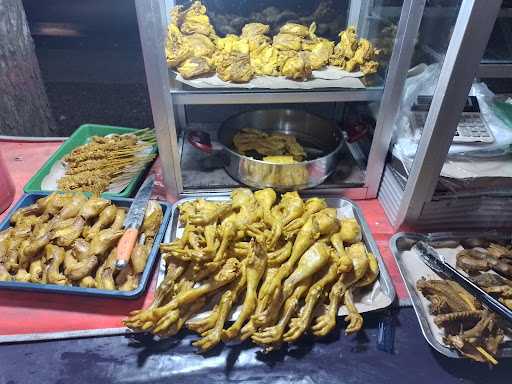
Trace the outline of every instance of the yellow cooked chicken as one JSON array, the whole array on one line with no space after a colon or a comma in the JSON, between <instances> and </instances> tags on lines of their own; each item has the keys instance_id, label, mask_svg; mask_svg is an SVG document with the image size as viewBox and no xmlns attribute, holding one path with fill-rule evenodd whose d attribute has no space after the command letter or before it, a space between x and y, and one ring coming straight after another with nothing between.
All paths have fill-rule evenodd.
<instances>
[{"instance_id":1,"label":"yellow cooked chicken","mask_svg":"<svg viewBox=\"0 0 512 384\"><path fill-rule=\"evenodd\" d=\"M281 50L285 50L300 51L302 46L302 37L294 34L283 33L281 32L273 37L273 46L277 49Z\"/></svg>"},{"instance_id":2,"label":"yellow cooked chicken","mask_svg":"<svg viewBox=\"0 0 512 384\"><path fill-rule=\"evenodd\" d=\"M168 66L175 68L187 79L208 75L215 70L221 80L239 83L249 82L254 76L283 76L289 79L303 81L312 77L312 71L322 69L329 65L335 66L348 71L361 71L364 75L377 72L378 66L375 56L379 53L367 39L358 40L354 27L350 27L339 33L340 41L336 44L315 34L317 27L315 21L308 26L290 22L281 26L278 33L272 37L267 35L270 29L269 25L257 22L252 22L244 25L240 35L228 34L223 37L217 36L206 13L206 7L199 1L195 1L186 9L180 5L172 8L165 49Z\"/></svg>"},{"instance_id":3,"label":"yellow cooked chicken","mask_svg":"<svg viewBox=\"0 0 512 384\"><path fill-rule=\"evenodd\" d=\"M189 79L197 77L203 75L209 74L213 72L213 69L206 58L202 57L192 57L187 59L178 67L178 71L185 79Z\"/></svg>"},{"instance_id":4,"label":"yellow cooked chicken","mask_svg":"<svg viewBox=\"0 0 512 384\"><path fill-rule=\"evenodd\" d=\"M270 28L269 25L264 24L260 23L247 23L242 29L241 37L252 38L253 38L257 36L258 35L264 35L268 33Z\"/></svg>"},{"instance_id":5,"label":"yellow cooked chicken","mask_svg":"<svg viewBox=\"0 0 512 384\"><path fill-rule=\"evenodd\" d=\"M217 52L214 58L214 60L218 76L225 81L230 81L236 83L241 83L250 81L254 74L253 69L251 68L249 55L235 52L231 53Z\"/></svg>"},{"instance_id":6,"label":"yellow cooked chicken","mask_svg":"<svg viewBox=\"0 0 512 384\"><path fill-rule=\"evenodd\" d=\"M276 48L271 45L265 43L254 49L250 52L250 64L253 69L255 74L258 75L275 76L279 75L278 60L279 52Z\"/></svg>"},{"instance_id":7,"label":"yellow cooked chicken","mask_svg":"<svg viewBox=\"0 0 512 384\"><path fill-rule=\"evenodd\" d=\"M206 352L222 342L250 339L268 351L297 340L309 330L320 336L328 333L334 328L339 306L345 306L349 314L345 317L347 334L362 329L363 319L357 310L354 293L371 286L378 276L378 264L375 258L358 239L360 234L352 219L338 220L336 209L328 208L324 199L312 198L304 202L297 192L287 192L280 197L270 188L253 192L246 188L234 189L229 201L194 200L183 203L178 210L183 234L171 243L161 245L162 256L167 266L164 279L157 289L154 302L147 308L132 312L125 323L131 329L150 332L161 337L173 336L185 327L201 336L192 344L201 352ZM194 316L203 311L207 302L213 303L213 309L199 318ZM226 325L238 302L240 306L233 323Z\"/></svg>"},{"instance_id":8,"label":"yellow cooked chicken","mask_svg":"<svg viewBox=\"0 0 512 384\"><path fill-rule=\"evenodd\" d=\"M211 57L215 51L216 47L214 43L210 40L210 38L202 34L194 33L195 34L187 35L183 36L182 40L185 45L189 47L192 52L191 56L198 57Z\"/></svg>"},{"instance_id":9,"label":"yellow cooked chicken","mask_svg":"<svg viewBox=\"0 0 512 384\"><path fill-rule=\"evenodd\" d=\"M245 128L237 132L233 138L233 144L235 148L240 154L244 154L249 151L255 151L261 155L266 156L271 156L288 155L292 156L294 160L303 161L306 155L303 147L299 144L294 136L280 133L269 133L253 128Z\"/></svg>"},{"instance_id":10,"label":"yellow cooked chicken","mask_svg":"<svg viewBox=\"0 0 512 384\"><path fill-rule=\"evenodd\" d=\"M12 227L0 233L0 280L76 286L91 288L130 290L137 288L141 273L145 268L147 259L163 217L161 205L153 201L149 202L141 228L137 246L131 256L129 267L122 273L117 271L113 266L115 259L115 250L117 243L124 232L122 228L126 209L114 206L110 200L92 196L88 198L81 193L69 194L54 193L37 200L34 204L16 211L11 218Z\"/></svg>"},{"instance_id":11,"label":"yellow cooked chicken","mask_svg":"<svg viewBox=\"0 0 512 384\"><path fill-rule=\"evenodd\" d=\"M181 31L186 34L192 34L196 33L201 34L206 36L215 35L214 27L210 23L209 18L206 14L206 7L199 1L194 1L190 7L183 14L183 19L182 23L180 27Z\"/></svg>"},{"instance_id":12,"label":"yellow cooked chicken","mask_svg":"<svg viewBox=\"0 0 512 384\"><path fill-rule=\"evenodd\" d=\"M288 78L295 80L305 80L311 78L312 74L312 68L309 61L308 57L305 52L301 52L287 59L284 63L281 69L281 73Z\"/></svg>"}]
</instances>

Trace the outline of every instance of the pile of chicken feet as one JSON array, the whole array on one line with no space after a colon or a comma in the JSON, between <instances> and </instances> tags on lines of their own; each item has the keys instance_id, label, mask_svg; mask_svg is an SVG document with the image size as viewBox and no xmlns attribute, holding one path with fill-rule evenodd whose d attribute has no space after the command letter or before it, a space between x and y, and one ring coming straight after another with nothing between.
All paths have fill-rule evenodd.
<instances>
[{"instance_id":1,"label":"pile of chicken feet","mask_svg":"<svg viewBox=\"0 0 512 384\"><path fill-rule=\"evenodd\" d=\"M130 329L150 332L161 337L168 337L176 334L185 326L202 337L193 343L202 353L222 342L251 339L267 351L297 340L309 329L316 336L327 335L335 326L339 307L344 304L348 312L346 333L352 333L361 329L363 321L354 304L354 291L372 285L379 275L378 262L361 241L361 229L355 219L338 220L336 209L328 208L324 199L314 198L303 201L296 191L283 194L279 202L274 189L264 189L255 192L243 188L233 190L230 201L208 201L202 199L184 202L179 208L181 222L184 227L181 237L168 244L161 244L161 251L167 267L165 278L158 288L153 302L148 308L132 312L125 323ZM227 325L232 311L234 322ZM213 306L210 312L205 311Z\"/></svg>"},{"instance_id":2,"label":"pile of chicken feet","mask_svg":"<svg viewBox=\"0 0 512 384\"><path fill-rule=\"evenodd\" d=\"M161 205L153 200L149 202L137 243L131 255L129 266L122 271L117 271L115 267L117 243L124 233L123 226L126 213L124 208L116 206L109 200L94 196L90 198L81 193L54 193L40 198L31 205L17 210L10 218L12 226L0 232L0 281L15 281L19 282L78 286L88 288L129 291L137 288L149 254L161 224L163 215Z\"/></svg>"}]
</instances>

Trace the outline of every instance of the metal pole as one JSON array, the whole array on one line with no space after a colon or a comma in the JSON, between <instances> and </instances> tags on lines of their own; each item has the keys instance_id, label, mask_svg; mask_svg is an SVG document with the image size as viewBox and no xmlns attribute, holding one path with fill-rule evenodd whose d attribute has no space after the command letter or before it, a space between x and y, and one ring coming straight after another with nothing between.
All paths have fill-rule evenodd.
<instances>
[{"instance_id":1,"label":"metal pole","mask_svg":"<svg viewBox=\"0 0 512 384\"><path fill-rule=\"evenodd\" d=\"M422 135L420 139L417 152L410 173L398 213L397 223L401 223L405 220L412 223L419 218L425 202L430 201L436 188L437 182L454 135L465 102L478 69L480 61L491 33L502 2L501 0L464 0L461 6L447 51Z\"/></svg>"},{"instance_id":2,"label":"metal pole","mask_svg":"<svg viewBox=\"0 0 512 384\"><path fill-rule=\"evenodd\" d=\"M166 32L163 27L168 24L162 24L165 14L164 3L158 0L135 0L140 37L146 72L146 76L158 145L165 185L169 193L175 196L181 193L182 182L181 177L179 153L177 144L176 127L171 97L168 70L164 54L164 47Z\"/></svg>"},{"instance_id":3,"label":"metal pole","mask_svg":"<svg viewBox=\"0 0 512 384\"><path fill-rule=\"evenodd\" d=\"M366 176L367 198L373 198L377 195L393 131L395 118L398 111L403 90L414 49L415 41L419 28L425 5L425 0L406 0L403 5L394 46L388 68L386 81L369 156Z\"/></svg>"}]
</instances>

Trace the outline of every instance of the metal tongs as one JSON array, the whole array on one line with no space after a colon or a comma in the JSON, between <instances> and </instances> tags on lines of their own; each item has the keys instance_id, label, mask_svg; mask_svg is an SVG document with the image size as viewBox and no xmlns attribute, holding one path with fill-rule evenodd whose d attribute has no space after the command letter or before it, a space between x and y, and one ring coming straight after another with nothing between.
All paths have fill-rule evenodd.
<instances>
[{"instance_id":1,"label":"metal tongs","mask_svg":"<svg viewBox=\"0 0 512 384\"><path fill-rule=\"evenodd\" d=\"M498 314L511 324L512 324L512 311L479 287L445 261L445 258L441 255L430 245L423 241L419 241L411 248L414 250L420 255L425 264L440 276L455 281L482 303L490 310Z\"/></svg>"}]
</instances>

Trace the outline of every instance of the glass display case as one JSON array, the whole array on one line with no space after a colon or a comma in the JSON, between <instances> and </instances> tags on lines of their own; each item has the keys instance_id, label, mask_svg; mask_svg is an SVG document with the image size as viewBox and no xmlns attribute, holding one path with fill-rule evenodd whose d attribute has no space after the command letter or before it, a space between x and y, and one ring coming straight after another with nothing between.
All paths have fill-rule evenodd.
<instances>
[{"instance_id":1,"label":"glass display case","mask_svg":"<svg viewBox=\"0 0 512 384\"><path fill-rule=\"evenodd\" d=\"M506 137L512 138L511 126L500 119L496 111L496 100L507 98L493 94L494 83L503 91L507 89L507 73L509 45L506 40L510 38L503 30L503 21L509 14L508 2L492 1L483 3L463 0L458 2L429 3L424 12L412 65L422 65L423 72L407 80L400 107L400 113L395 121L394 137L379 194L379 198L391 222L397 227L404 222L422 229L469 229L512 226L512 216L509 208L511 179L506 170L511 162ZM499 82L489 79L499 77ZM423 117L419 124L418 117Z\"/></svg>"},{"instance_id":2,"label":"glass display case","mask_svg":"<svg viewBox=\"0 0 512 384\"><path fill-rule=\"evenodd\" d=\"M201 3L187 1L137 0L136 5L148 86L166 186L173 195L203 192L222 192L242 184L245 164L254 157L257 161L268 162L262 158L237 153L231 138L219 146L225 150L224 156L211 155L224 139L223 128L237 115L242 122L238 129L251 128L272 130L279 127L288 135L299 123L315 151L324 155L310 155L306 144L297 136L298 142L306 148L306 159L294 159L299 165L269 168L271 173L280 168L284 174L295 174L294 169L309 181L320 173L328 176L322 183L302 183L301 187L312 187L325 193L343 193L352 198L373 198L377 194L403 87L414 51L418 29L425 1L336 1L328 0L275 2L266 0L229 2L224 0L206 0ZM341 132L342 140L331 163L313 164L330 151L317 142L324 126L332 126ZM243 27L252 22L266 25L263 38L246 35ZM314 60L314 49L309 45L323 42L331 51L319 63ZM350 54L345 52L341 41L353 32L357 34L355 40L348 43L355 51ZM241 68L243 60L249 74L247 79L234 78L232 68ZM200 40L207 36L206 51L198 53L198 43L193 36ZM281 39L295 33L289 27L299 29L290 46ZM230 38L238 43L246 38L247 48L232 48ZM187 41L191 52L180 58L183 41ZM237 164L226 166L226 153L236 157ZM259 116L249 125L240 116ZM363 53L369 41L376 51ZM258 56L263 42L268 56ZM198 70L198 63L209 68L187 73L187 69ZM187 14L200 17L187 24ZM200 19L206 29L192 25ZM297 59L301 70L292 69ZM230 63L235 51L237 63ZM340 62L336 60L336 54L343 56Z\"/></svg>"}]
</instances>

